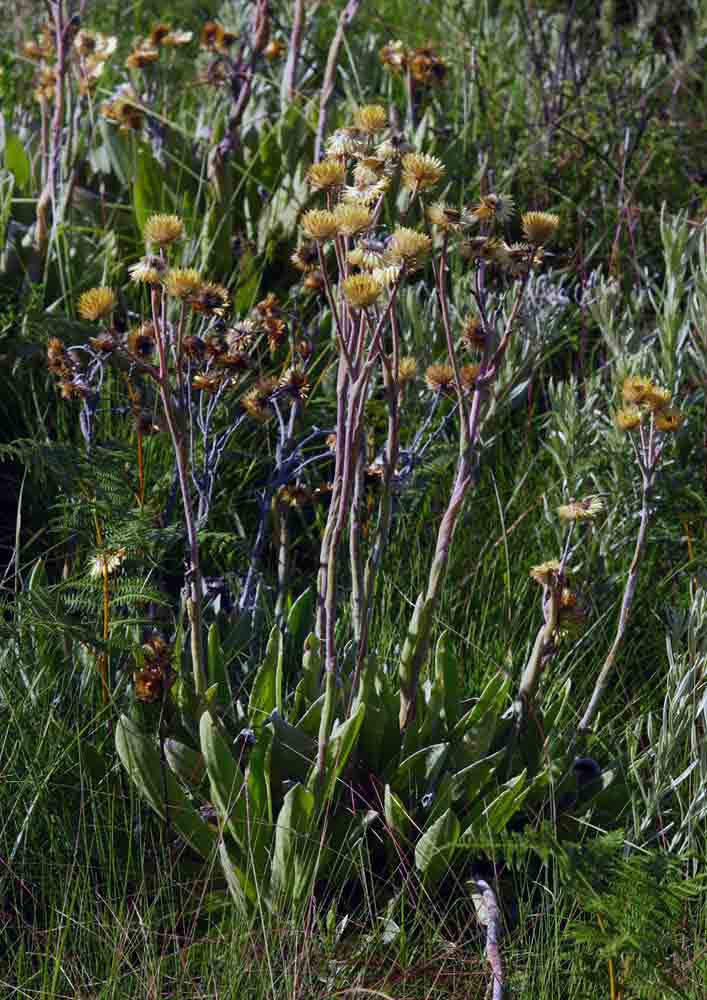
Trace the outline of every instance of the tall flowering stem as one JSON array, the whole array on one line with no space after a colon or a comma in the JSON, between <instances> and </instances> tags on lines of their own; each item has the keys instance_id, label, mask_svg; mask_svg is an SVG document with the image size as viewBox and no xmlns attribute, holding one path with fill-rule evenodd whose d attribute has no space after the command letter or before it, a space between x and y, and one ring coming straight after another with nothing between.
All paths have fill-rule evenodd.
<instances>
[{"instance_id":1,"label":"tall flowering stem","mask_svg":"<svg viewBox=\"0 0 707 1000\"><path fill-rule=\"evenodd\" d=\"M202 617L203 590L199 546L194 511L189 483L189 465L184 432L175 409L169 370L166 339L166 299L157 287L153 287L151 293L152 314L159 360L158 386L168 431L171 439L183 509L188 544L189 560L185 583L187 612L190 624L192 664L194 685L197 696L203 696L206 690L206 674L204 661Z\"/></svg>"},{"instance_id":2,"label":"tall flowering stem","mask_svg":"<svg viewBox=\"0 0 707 1000\"><path fill-rule=\"evenodd\" d=\"M478 439L483 413L484 388L494 380L516 324L527 285L529 269L519 278L513 307L496 348L492 353L491 337L487 335L484 354L472 394L471 406L467 408L456 359L456 354L449 317L445 276L446 261L444 250L436 280L438 297L443 305L441 311L450 361L455 373L455 381L460 413L460 451L452 491L438 531L436 545L420 610L416 612L417 625L414 651L401 679L400 700L400 726L404 731L415 719L420 671L428 655L431 637L431 621L438 604L446 574L454 532L467 495L473 481L475 468L478 460Z\"/></svg>"},{"instance_id":3,"label":"tall flowering stem","mask_svg":"<svg viewBox=\"0 0 707 1000\"><path fill-rule=\"evenodd\" d=\"M637 463L641 471L641 481L642 485L640 522L632 559L626 581L614 639L597 678L591 697L578 726L580 733L590 730L596 718L601 700L609 685L610 680L615 670L619 651L625 636L635 597L640 567L645 553L651 516L650 499L661 455L662 449L655 432L656 417L651 413L648 428L640 427L640 445L635 447Z\"/></svg>"}]
</instances>

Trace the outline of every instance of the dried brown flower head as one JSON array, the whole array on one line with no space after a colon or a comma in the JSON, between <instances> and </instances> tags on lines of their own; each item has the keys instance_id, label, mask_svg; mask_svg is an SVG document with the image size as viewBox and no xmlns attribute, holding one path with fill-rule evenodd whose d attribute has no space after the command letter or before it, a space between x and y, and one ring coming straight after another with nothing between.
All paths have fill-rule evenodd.
<instances>
[{"instance_id":1,"label":"dried brown flower head","mask_svg":"<svg viewBox=\"0 0 707 1000\"><path fill-rule=\"evenodd\" d=\"M112 289L108 287L96 287L85 292L80 296L78 304L78 311L81 318L90 321L98 321L104 319L110 315L118 302L116 296Z\"/></svg>"},{"instance_id":2,"label":"dried brown flower head","mask_svg":"<svg viewBox=\"0 0 707 1000\"><path fill-rule=\"evenodd\" d=\"M144 113L139 105L137 96L130 87L123 87L113 99L104 103L101 107L101 114L107 119L119 125L121 131L138 131L142 126L144 118Z\"/></svg>"},{"instance_id":3,"label":"dried brown flower head","mask_svg":"<svg viewBox=\"0 0 707 1000\"><path fill-rule=\"evenodd\" d=\"M182 350L184 355L189 359L193 361L199 362L203 361L206 356L206 344L202 337L192 335L184 338L182 342Z\"/></svg>"},{"instance_id":4,"label":"dried brown flower head","mask_svg":"<svg viewBox=\"0 0 707 1000\"><path fill-rule=\"evenodd\" d=\"M144 323L130 331L127 338L127 349L133 355L142 359L147 359L153 354L156 344L156 332L153 322Z\"/></svg>"},{"instance_id":5,"label":"dried brown flower head","mask_svg":"<svg viewBox=\"0 0 707 1000\"><path fill-rule=\"evenodd\" d=\"M477 316L469 316L464 322L462 329L461 336L462 341L465 347L469 349L483 349L486 342L486 333L483 326L482 320Z\"/></svg>"},{"instance_id":6,"label":"dried brown flower head","mask_svg":"<svg viewBox=\"0 0 707 1000\"><path fill-rule=\"evenodd\" d=\"M313 294L323 294L326 290L326 285L323 273L318 270L307 273L302 284L303 289L308 293Z\"/></svg>"},{"instance_id":7,"label":"dried brown flower head","mask_svg":"<svg viewBox=\"0 0 707 1000\"><path fill-rule=\"evenodd\" d=\"M167 268L165 263L160 256L152 255L146 255L129 268L130 280L135 283L144 283L150 285L157 285L161 284Z\"/></svg>"},{"instance_id":8,"label":"dried brown flower head","mask_svg":"<svg viewBox=\"0 0 707 1000\"><path fill-rule=\"evenodd\" d=\"M136 69L144 69L159 59L160 53L158 49L143 43L134 49L129 55L126 60L126 67Z\"/></svg>"},{"instance_id":9,"label":"dried brown flower head","mask_svg":"<svg viewBox=\"0 0 707 1000\"><path fill-rule=\"evenodd\" d=\"M270 400L277 387L277 379L269 376L262 376L256 382L252 389L242 397L241 404L248 415L260 422L264 422L272 418L273 412Z\"/></svg>"},{"instance_id":10,"label":"dried brown flower head","mask_svg":"<svg viewBox=\"0 0 707 1000\"><path fill-rule=\"evenodd\" d=\"M100 32L92 32L81 29L75 34L73 45L75 50L80 57L87 58L98 61L105 61L114 53L117 47L117 36L108 36Z\"/></svg>"},{"instance_id":11,"label":"dried brown flower head","mask_svg":"<svg viewBox=\"0 0 707 1000\"><path fill-rule=\"evenodd\" d=\"M116 340L112 333L108 331L104 331L96 337L89 338L89 343L92 349L101 354L110 354L117 346Z\"/></svg>"},{"instance_id":12,"label":"dried brown flower head","mask_svg":"<svg viewBox=\"0 0 707 1000\"><path fill-rule=\"evenodd\" d=\"M506 195L500 195L496 193L491 193L481 197L479 202L471 212L471 217L478 222L491 222L496 221L503 223L510 219L514 212L515 207L513 199Z\"/></svg>"},{"instance_id":13,"label":"dried brown flower head","mask_svg":"<svg viewBox=\"0 0 707 1000\"><path fill-rule=\"evenodd\" d=\"M315 244L309 243L304 243L290 257L291 262L296 269L303 273L307 273L316 270L318 266L319 260L318 252Z\"/></svg>"},{"instance_id":14,"label":"dried brown flower head","mask_svg":"<svg viewBox=\"0 0 707 1000\"><path fill-rule=\"evenodd\" d=\"M454 372L452 366L446 363L432 364L426 369L424 378L428 388L434 392L438 393L451 394L454 390Z\"/></svg>"},{"instance_id":15,"label":"dried brown flower head","mask_svg":"<svg viewBox=\"0 0 707 1000\"><path fill-rule=\"evenodd\" d=\"M212 282L204 282L189 300L192 308L196 312L206 315L223 317L230 303L229 293L222 284Z\"/></svg>"},{"instance_id":16,"label":"dried brown flower head","mask_svg":"<svg viewBox=\"0 0 707 1000\"><path fill-rule=\"evenodd\" d=\"M447 75L447 64L434 51L430 45L414 49L408 56L408 63L412 77L418 84L429 85L441 83Z\"/></svg>"},{"instance_id":17,"label":"dried brown flower head","mask_svg":"<svg viewBox=\"0 0 707 1000\"><path fill-rule=\"evenodd\" d=\"M480 365L476 364L470 364L461 367L459 373L462 386L467 392L475 386L480 370Z\"/></svg>"},{"instance_id":18,"label":"dried brown flower head","mask_svg":"<svg viewBox=\"0 0 707 1000\"><path fill-rule=\"evenodd\" d=\"M211 395L215 395L226 382L226 376L223 374L212 374L200 373L195 375L192 381L192 386L193 390L206 392Z\"/></svg>"},{"instance_id":19,"label":"dried brown flower head","mask_svg":"<svg viewBox=\"0 0 707 1000\"><path fill-rule=\"evenodd\" d=\"M221 52L227 52L236 39L236 37L233 33L229 32L219 23L209 20L203 25L200 36L200 47L207 50L217 50Z\"/></svg>"},{"instance_id":20,"label":"dried brown flower head","mask_svg":"<svg viewBox=\"0 0 707 1000\"><path fill-rule=\"evenodd\" d=\"M171 25L167 23L157 23L152 28L148 36L148 42L151 46L156 47L160 45L165 37L169 35L171 30Z\"/></svg>"},{"instance_id":21,"label":"dried brown flower head","mask_svg":"<svg viewBox=\"0 0 707 1000\"><path fill-rule=\"evenodd\" d=\"M289 395L296 400L303 401L307 399L310 391L310 386L305 372L295 367L291 367L282 375L278 383L278 389L284 393Z\"/></svg>"},{"instance_id":22,"label":"dried brown flower head","mask_svg":"<svg viewBox=\"0 0 707 1000\"><path fill-rule=\"evenodd\" d=\"M455 231L461 228L461 226L470 221L466 216L464 212L450 206L443 202L434 202L427 209L427 218L431 224L444 231Z\"/></svg>"},{"instance_id":23,"label":"dried brown flower head","mask_svg":"<svg viewBox=\"0 0 707 1000\"><path fill-rule=\"evenodd\" d=\"M380 50L379 55L380 60L385 69L396 74L400 74L404 70L407 63L407 54L403 43L399 39L394 41L390 41Z\"/></svg>"},{"instance_id":24,"label":"dried brown flower head","mask_svg":"<svg viewBox=\"0 0 707 1000\"><path fill-rule=\"evenodd\" d=\"M312 492L306 487L300 484L292 483L281 487L278 493L278 500L283 504L292 507L300 507L308 505L312 503Z\"/></svg>"}]
</instances>

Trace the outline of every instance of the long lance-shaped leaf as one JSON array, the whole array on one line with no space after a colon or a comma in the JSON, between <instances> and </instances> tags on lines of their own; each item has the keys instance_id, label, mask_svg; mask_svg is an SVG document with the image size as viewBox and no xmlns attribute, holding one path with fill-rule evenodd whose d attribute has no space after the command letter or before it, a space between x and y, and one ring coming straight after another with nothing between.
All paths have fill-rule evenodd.
<instances>
[{"instance_id":1,"label":"long lance-shaped leaf","mask_svg":"<svg viewBox=\"0 0 707 1000\"><path fill-rule=\"evenodd\" d=\"M253 725L260 725L270 716L274 709L282 710L282 634L279 628L275 625L270 634L266 649L265 657L256 674L249 702L249 717Z\"/></svg>"},{"instance_id":2,"label":"long lance-shaped leaf","mask_svg":"<svg viewBox=\"0 0 707 1000\"><path fill-rule=\"evenodd\" d=\"M212 800L217 810L220 822L228 831L241 849L245 849L247 838L247 818L245 783L241 770L226 740L219 729L219 723L207 712L202 715L200 723L200 741L209 778Z\"/></svg>"},{"instance_id":3,"label":"long lance-shaped leaf","mask_svg":"<svg viewBox=\"0 0 707 1000\"><path fill-rule=\"evenodd\" d=\"M173 772L184 784L196 789L201 785L206 772L203 754L196 750L174 739L167 739L164 743L164 752L166 761Z\"/></svg>"},{"instance_id":4,"label":"long lance-shaped leaf","mask_svg":"<svg viewBox=\"0 0 707 1000\"><path fill-rule=\"evenodd\" d=\"M415 847L415 861L416 867L422 874L426 885L434 885L448 870L458 842L460 831L459 821L452 810L448 809L444 814L425 831Z\"/></svg>"},{"instance_id":5,"label":"long lance-shaped leaf","mask_svg":"<svg viewBox=\"0 0 707 1000\"><path fill-rule=\"evenodd\" d=\"M319 836L313 822L315 807L314 795L298 783L285 796L277 821L272 866L271 888L273 900L298 903L307 892L310 884L319 847Z\"/></svg>"},{"instance_id":6,"label":"long lance-shaped leaf","mask_svg":"<svg viewBox=\"0 0 707 1000\"><path fill-rule=\"evenodd\" d=\"M425 638L429 629L431 606L422 593L418 597L409 625L399 664L400 694L400 730L407 728L414 715L417 698L417 686L419 678L419 669L418 658L416 654L421 641Z\"/></svg>"},{"instance_id":7,"label":"long lance-shaped leaf","mask_svg":"<svg viewBox=\"0 0 707 1000\"><path fill-rule=\"evenodd\" d=\"M139 730L126 716L121 716L116 728L116 746L121 762L142 795L162 819L169 822L183 839L196 851L206 859L210 856L218 838L217 833L201 817L186 795L170 770L162 765L159 753L153 741Z\"/></svg>"},{"instance_id":8,"label":"long lance-shaped leaf","mask_svg":"<svg viewBox=\"0 0 707 1000\"><path fill-rule=\"evenodd\" d=\"M366 711L365 705L360 703L350 718L335 729L327 745L324 760L324 772L320 783L315 769L310 778L310 788L317 789L319 796L319 805L324 806L330 801L334 794L338 782L355 748Z\"/></svg>"}]
</instances>

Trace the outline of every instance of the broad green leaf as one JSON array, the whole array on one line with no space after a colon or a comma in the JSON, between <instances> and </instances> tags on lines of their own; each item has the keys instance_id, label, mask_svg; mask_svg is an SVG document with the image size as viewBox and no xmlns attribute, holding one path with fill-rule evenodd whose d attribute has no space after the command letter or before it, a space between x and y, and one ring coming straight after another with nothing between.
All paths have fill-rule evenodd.
<instances>
[{"instance_id":1,"label":"broad green leaf","mask_svg":"<svg viewBox=\"0 0 707 1000\"><path fill-rule=\"evenodd\" d=\"M244 779L240 768L226 740L220 731L219 724L209 712L204 712L200 721L200 736L201 746L209 778L212 802L218 813L220 824L226 828L241 849L245 848L247 841L248 814Z\"/></svg>"},{"instance_id":2,"label":"broad green leaf","mask_svg":"<svg viewBox=\"0 0 707 1000\"><path fill-rule=\"evenodd\" d=\"M164 210L167 192L169 187L162 168L156 160L148 146L140 143L136 150L134 174L132 183L133 203L136 219L139 228L142 233L148 218L154 213L158 213Z\"/></svg>"},{"instance_id":3,"label":"broad green leaf","mask_svg":"<svg viewBox=\"0 0 707 1000\"><path fill-rule=\"evenodd\" d=\"M316 759L317 749L316 741L308 736L297 727L291 725L275 713L270 717L269 726L273 734L271 750L271 763L273 782L280 782L284 780L304 781Z\"/></svg>"},{"instance_id":4,"label":"broad green leaf","mask_svg":"<svg viewBox=\"0 0 707 1000\"><path fill-rule=\"evenodd\" d=\"M416 846L415 853L415 861L416 867L422 874L427 885L434 885L448 870L458 842L460 833L460 826L459 821L452 810L448 809L445 813L430 826L423 834Z\"/></svg>"},{"instance_id":5,"label":"broad green leaf","mask_svg":"<svg viewBox=\"0 0 707 1000\"><path fill-rule=\"evenodd\" d=\"M498 728L501 714L507 706L507 695L510 682L508 678L499 672L488 682L476 704L456 724L452 738L459 748L464 765L487 756L491 747Z\"/></svg>"},{"instance_id":6,"label":"broad green leaf","mask_svg":"<svg viewBox=\"0 0 707 1000\"><path fill-rule=\"evenodd\" d=\"M287 633L297 653L302 650L311 628L314 602L313 590L310 586L294 601L287 617Z\"/></svg>"},{"instance_id":7,"label":"broad green leaf","mask_svg":"<svg viewBox=\"0 0 707 1000\"><path fill-rule=\"evenodd\" d=\"M461 800L463 804L471 804L481 793L493 775L497 767L506 756L506 750L501 750L489 756L474 762L454 774L452 778L452 797L455 802Z\"/></svg>"},{"instance_id":8,"label":"broad green leaf","mask_svg":"<svg viewBox=\"0 0 707 1000\"><path fill-rule=\"evenodd\" d=\"M250 697L248 713L252 724L256 726L262 724L265 720L282 703L282 634L276 625L271 632L267 645L264 659L257 671Z\"/></svg>"},{"instance_id":9,"label":"broad green leaf","mask_svg":"<svg viewBox=\"0 0 707 1000\"><path fill-rule=\"evenodd\" d=\"M271 885L273 899L278 896L287 901L298 903L309 888L319 845L319 837L313 822L315 798L303 785L297 784L287 792L277 819L272 867Z\"/></svg>"},{"instance_id":10,"label":"broad green leaf","mask_svg":"<svg viewBox=\"0 0 707 1000\"><path fill-rule=\"evenodd\" d=\"M236 863L233 851L222 838L219 844L219 857L229 890L235 904L239 916L248 917L256 908L258 901L258 893L254 885L240 866ZM261 893L260 900L264 898Z\"/></svg>"},{"instance_id":11,"label":"broad green leaf","mask_svg":"<svg viewBox=\"0 0 707 1000\"><path fill-rule=\"evenodd\" d=\"M449 744L445 742L421 749L401 762L391 777L390 783L392 788L399 794L406 795L421 795L431 790L439 777L449 754Z\"/></svg>"},{"instance_id":12,"label":"broad green leaf","mask_svg":"<svg viewBox=\"0 0 707 1000\"><path fill-rule=\"evenodd\" d=\"M31 176L31 165L21 140L11 132L6 132L4 148L4 168L12 174L18 187L25 192L28 188Z\"/></svg>"},{"instance_id":13,"label":"broad green leaf","mask_svg":"<svg viewBox=\"0 0 707 1000\"><path fill-rule=\"evenodd\" d=\"M440 636L437 643L435 654L435 681L442 691L443 711L448 733L452 732L458 720L459 693L457 659L452 646L449 633L445 630Z\"/></svg>"},{"instance_id":14,"label":"broad green leaf","mask_svg":"<svg viewBox=\"0 0 707 1000\"><path fill-rule=\"evenodd\" d=\"M203 754L196 750L174 739L167 739L164 743L164 752L166 761L173 772L183 783L193 788L198 788L204 778L206 768Z\"/></svg>"},{"instance_id":15,"label":"broad green leaf","mask_svg":"<svg viewBox=\"0 0 707 1000\"><path fill-rule=\"evenodd\" d=\"M386 785L384 795L384 813L387 825L393 833L396 838L400 838L404 840L410 839L413 827L413 822L400 799L395 794L391 789L390 785Z\"/></svg>"},{"instance_id":16,"label":"broad green leaf","mask_svg":"<svg viewBox=\"0 0 707 1000\"><path fill-rule=\"evenodd\" d=\"M139 730L124 714L118 722L116 729L116 749L123 765L138 789L143 796L162 819L169 822L184 840L203 857L209 857L218 838L218 832L206 824L185 794L170 770L162 764L158 750L153 741Z\"/></svg>"},{"instance_id":17,"label":"broad green leaf","mask_svg":"<svg viewBox=\"0 0 707 1000\"><path fill-rule=\"evenodd\" d=\"M223 706L231 703L232 697L225 658L220 639L218 626L215 622L209 627L207 649L207 670L209 686L217 685L216 701Z\"/></svg>"},{"instance_id":18,"label":"broad green leaf","mask_svg":"<svg viewBox=\"0 0 707 1000\"><path fill-rule=\"evenodd\" d=\"M366 711L365 705L360 703L350 718L335 728L327 745L324 758L324 775L321 786L319 777L315 771L310 778L310 788L317 791L320 805L328 803L333 796L338 782L347 764L356 745Z\"/></svg>"}]
</instances>

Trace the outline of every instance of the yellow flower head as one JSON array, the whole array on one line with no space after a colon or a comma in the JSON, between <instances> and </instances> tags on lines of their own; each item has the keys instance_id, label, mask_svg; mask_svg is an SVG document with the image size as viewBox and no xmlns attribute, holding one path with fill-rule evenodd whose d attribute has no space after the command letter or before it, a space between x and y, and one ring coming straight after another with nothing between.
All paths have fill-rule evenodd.
<instances>
[{"instance_id":1,"label":"yellow flower head","mask_svg":"<svg viewBox=\"0 0 707 1000\"><path fill-rule=\"evenodd\" d=\"M183 300L188 300L197 294L202 285L202 280L201 276L197 270L193 268L175 268L168 271L164 280L164 284L165 290L169 296Z\"/></svg>"},{"instance_id":2,"label":"yellow flower head","mask_svg":"<svg viewBox=\"0 0 707 1000\"><path fill-rule=\"evenodd\" d=\"M413 229L405 227L398 227L392 234L389 250L389 256L392 261L413 265L430 253L432 242L430 237Z\"/></svg>"},{"instance_id":3,"label":"yellow flower head","mask_svg":"<svg viewBox=\"0 0 707 1000\"><path fill-rule=\"evenodd\" d=\"M542 586L553 586L557 584L559 576L560 564L559 560L549 560L538 565L532 567L529 576Z\"/></svg>"},{"instance_id":4,"label":"yellow flower head","mask_svg":"<svg viewBox=\"0 0 707 1000\"><path fill-rule=\"evenodd\" d=\"M273 412L270 402L271 397L277 386L277 379L265 375L257 380L254 387L242 398L241 403L247 414L260 422L264 422L272 418Z\"/></svg>"},{"instance_id":5,"label":"yellow flower head","mask_svg":"<svg viewBox=\"0 0 707 1000\"><path fill-rule=\"evenodd\" d=\"M655 426L656 430L662 433L675 433L680 427L684 419L683 415L675 409L666 408L657 411L655 414Z\"/></svg>"},{"instance_id":6,"label":"yellow flower head","mask_svg":"<svg viewBox=\"0 0 707 1000\"><path fill-rule=\"evenodd\" d=\"M570 502L557 508L557 514L562 520L573 521L578 521L593 520L605 510L605 504L603 500L599 495L589 496L582 500L570 500Z\"/></svg>"},{"instance_id":7,"label":"yellow flower head","mask_svg":"<svg viewBox=\"0 0 707 1000\"><path fill-rule=\"evenodd\" d=\"M358 274L347 277L342 283L342 287L345 298L350 307L354 309L361 309L372 305L380 296L383 290L383 285L368 274Z\"/></svg>"},{"instance_id":8,"label":"yellow flower head","mask_svg":"<svg viewBox=\"0 0 707 1000\"><path fill-rule=\"evenodd\" d=\"M427 212L428 219L431 224L444 231L455 231L471 221L466 212L459 210L448 205L444 202L435 202L428 207Z\"/></svg>"},{"instance_id":9,"label":"yellow flower head","mask_svg":"<svg viewBox=\"0 0 707 1000\"><path fill-rule=\"evenodd\" d=\"M434 392L448 394L454 390L454 372L452 366L446 363L430 365L426 370L424 377L428 388Z\"/></svg>"},{"instance_id":10,"label":"yellow flower head","mask_svg":"<svg viewBox=\"0 0 707 1000\"><path fill-rule=\"evenodd\" d=\"M670 391L664 388L654 385L646 395L643 403L652 411L659 411L669 406L672 398Z\"/></svg>"},{"instance_id":11,"label":"yellow flower head","mask_svg":"<svg viewBox=\"0 0 707 1000\"><path fill-rule=\"evenodd\" d=\"M428 154L420 153L408 153L402 157L402 184L414 194L432 187L441 180L445 172L445 167L441 160Z\"/></svg>"},{"instance_id":12,"label":"yellow flower head","mask_svg":"<svg viewBox=\"0 0 707 1000\"><path fill-rule=\"evenodd\" d=\"M313 209L307 212L303 215L301 222L301 227L307 237L316 242L323 242L331 239L338 235L339 227L337 217L330 211Z\"/></svg>"},{"instance_id":13,"label":"yellow flower head","mask_svg":"<svg viewBox=\"0 0 707 1000\"><path fill-rule=\"evenodd\" d=\"M363 132L373 133L384 130L387 126L387 115L384 107L377 105L366 105L357 109L354 118L354 127Z\"/></svg>"},{"instance_id":14,"label":"yellow flower head","mask_svg":"<svg viewBox=\"0 0 707 1000\"><path fill-rule=\"evenodd\" d=\"M370 211L365 205L353 204L339 204L335 209L334 213L339 233L348 236L353 236L369 228L372 224L373 220Z\"/></svg>"},{"instance_id":15,"label":"yellow flower head","mask_svg":"<svg viewBox=\"0 0 707 1000\"><path fill-rule=\"evenodd\" d=\"M90 321L97 321L105 318L111 314L117 303L116 295L110 287L95 287L82 294L78 303L78 310L81 318Z\"/></svg>"},{"instance_id":16,"label":"yellow flower head","mask_svg":"<svg viewBox=\"0 0 707 1000\"><path fill-rule=\"evenodd\" d=\"M544 245L552 240L559 226L559 217L554 214L537 211L531 211L522 215L522 226L525 237L532 245Z\"/></svg>"},{"instance_id":17,"label":"yellow flower head","mask_svg":"<svg viewBox=\"0 0 707 1000\"><path fill-rule=\"evenodd\" d=\"M459 374L462 387L467 391L471 390L474 387L480 371L480 365L476 364L470 364L461 367Z\"/></svg>"},{"instance_id":18,"label":"yellow flower head","mask_svg":"<svg viewBox=\"0 0 707 1000\"><path fill-rule=\"evenodd\" d=\"M639 405L647 402L654 392L656 388L648 377L640 375L636 376L631 376L625 379L622 386L622 396L625 402Z\"/></svg>"},{"instance_id":19,"label":"yellow flower head","mask_svg":"<svg viewBox=\"0 0 707 1000\"><path fill-rule=\"evenodd\" d=\"M169 214L152 214L145 223L144 236L146 243L163 247L183 238L185 234L184 223L177 215Z\"/></svg>"},{"instance_id":20,"label":"yellow flower head","mask_svg":"<svg viewBox=\"0 0 707 1000\"><path fill-rule=\"evenodd\" d=\"M346 177L346 167L344 162L338 158L326 158L318 163L312 164L307 173L307 178L311 186L317 190L328 190L344 185Z\"/></svg>"},{"instance_id":21,"label":"yellow flower head","mask_svg":"<svg viewBox=\"0 0 707 1000\"><path fill-rule=\"evenodd\" d=\"M620 431L624 432L633 430L640 426L642 418L641 410L635 404L631 404L618 410L615 414L614 419L616 426Z\"/></svg>"},{"instance_id":22,"label":"yellow flower head","mask_svg":"<svg viewBox=\"0 0 707 1000\"><path fill-rule=\"evenodd\" d=\"M418 364L416 358L412 356L406 356L400 359L397 375L399 385L403 386L416 378L418 370Z\"/></svg>"}]
</instances>

